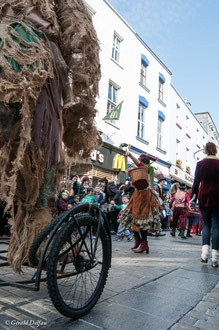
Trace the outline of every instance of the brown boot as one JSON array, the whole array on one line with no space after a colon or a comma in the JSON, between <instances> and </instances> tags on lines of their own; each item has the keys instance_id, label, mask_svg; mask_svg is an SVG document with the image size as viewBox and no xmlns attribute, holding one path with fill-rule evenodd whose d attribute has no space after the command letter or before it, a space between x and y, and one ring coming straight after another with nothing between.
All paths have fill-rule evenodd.
<instances>
[{"instance_id":1,"label":"brown boot","mask_svg":"<svg viewBox=\"0 0 219 330\"><path fill-rule=\"evenodd\" d=\"M147 241L142 241L142 242L138 250L134 250L135 253L143 253L145 250L147 254L148 252L149 254L149 250L148 241L146 240Z\"/></svg>"},{"instance_id":2,"label":"brown boot","mask_svg":"<svg viewBox=\"0 0 219 330\"><path fill-rule=\"evenodd\" d=\"M138 248L142 241L141 237L140 237L139 233L135 234L134 235L134 240L135 238L134 246L130 249L134 249Z\"/></svg>"}]
</instances>

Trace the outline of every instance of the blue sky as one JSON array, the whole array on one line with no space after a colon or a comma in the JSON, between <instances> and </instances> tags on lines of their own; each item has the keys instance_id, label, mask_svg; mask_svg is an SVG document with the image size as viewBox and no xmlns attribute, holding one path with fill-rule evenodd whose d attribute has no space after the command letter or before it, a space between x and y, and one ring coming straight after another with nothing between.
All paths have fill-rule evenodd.
<instances>
[{"instance_id":1,"label":"blue sky","mask_svg":"<svg viewBox=\"0 0 219 330\"><path fill-rule=\"evenodd\" d=\"M219 9L219 0L113 0L108 0L111 4L124 18L140 36L169 69L173 73L172 82L182 97L183 98L187 97L191 104L193 112L209 112L219 132L219 35L219 21L218 17Z\"/></svg>"}]
</instances>

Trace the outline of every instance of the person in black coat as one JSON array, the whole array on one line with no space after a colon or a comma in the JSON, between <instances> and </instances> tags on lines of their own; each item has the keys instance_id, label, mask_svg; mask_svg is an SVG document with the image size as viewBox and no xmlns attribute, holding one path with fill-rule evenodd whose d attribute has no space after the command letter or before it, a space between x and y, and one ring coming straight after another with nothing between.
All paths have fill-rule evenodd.
<instances>
[{"instance_id":1,"label":"person in black coat","mask_svg":"<svg viewBox=\"0 0 219 330\"><path fill-rule=\"evenodd\" d=\"M135 190L135 187L131 184L130 180L127 180L126 183L124 190L124 194L129 196L129 200L133 194Z\"/></svg>"},{"instance_id":2,"label":"person in black coat","mask_svg":"<svg viewBox=\"0 0 219 330\"><path fill-rule=\"evenodd\" d=\"M105 178L99 180L99 184L104 188L103 192L104 190L105 195L104 199L100 202L100 205L102 205L106 203L108 204L112 201L114 201L116 205L121 205L122 203L121 191L118 189L114 182L115 181L109 181ZM116 233L119 225L117 221L119 210L115 210L113 207L107 212L107 216L108 220L112 222L112 231Z\"/></svg>"}]
</instances>

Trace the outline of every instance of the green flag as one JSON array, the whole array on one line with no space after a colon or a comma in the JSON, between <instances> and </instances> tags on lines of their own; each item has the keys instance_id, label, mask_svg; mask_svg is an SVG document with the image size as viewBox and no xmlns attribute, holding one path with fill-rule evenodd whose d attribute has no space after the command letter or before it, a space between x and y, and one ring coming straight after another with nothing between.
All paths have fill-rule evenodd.
<instances>
[{"instance_id":1,"label":"green flag","mask_svg":"<svg viewBox=\"0 0 219 330\"><path fill-rule=\"evenodd\" d=\"M104 120L119 120L121 109L123 101L122 102L110 111L103 119Z\"/></svg>"}]
</instances>

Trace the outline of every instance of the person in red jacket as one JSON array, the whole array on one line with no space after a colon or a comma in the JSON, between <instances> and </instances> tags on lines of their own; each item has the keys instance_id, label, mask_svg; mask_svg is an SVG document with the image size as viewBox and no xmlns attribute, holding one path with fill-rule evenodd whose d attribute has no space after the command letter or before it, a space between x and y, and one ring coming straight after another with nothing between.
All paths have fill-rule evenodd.
<instances>
[{"instance_id":1,"label":"person in red jacket","mask_svg":"<svg viewBox=\"0 0 219 330\"><path fill-rule=\"evenodd\" d=\"M179 221L179 225L182 239L188 238L184 235L186 227L187 212L187 208L189 205L190 197L189 199L189 194L185 191L186 187L184 184L180 183L179 187L179 191L176 192L173 196L169 204L170 209L171 208L174 201L175 201L175 204L173 214L173 222L171 226L172 228L170 235L175 236L175 232Z\"/></svg>"},{"instance_id":2,"label":"person in red jacket","mask_svg":"<svg viewBox=\"0 0 219 330\"><path fill-rule=\"evenodd\" d=\"M202 247L201 262L207 263L208 259L210 246L211 230L212 230L212 267L218 267L219 253L219 158L216 156L217 152L217 148L215 144L209 141L204 148L204 153L208 156L197 163L195 173L195 177L192 189L192 196L196 195L195 196L195 201L198 196L199 203L199 207L201 211L203 222L202 243Z\"/></svg>"},{"instance_id":3,"label":"person in red jacket","mask_svg":"<svg viewBox=\"0 0 219 330\"><path fill-rule=\"evenodd\" d=\"M60 214L66 211L73 206L70 203L69 205L68 198L69 196L67 191L63 191L65 192L62 192L61 197L58 203L58 214Z\"/></svg>"}]
</instances>

